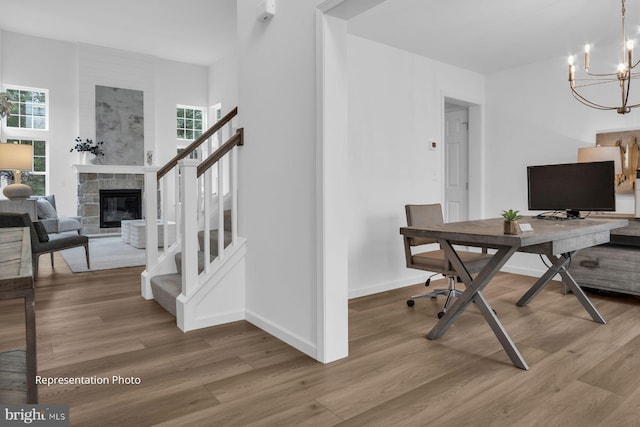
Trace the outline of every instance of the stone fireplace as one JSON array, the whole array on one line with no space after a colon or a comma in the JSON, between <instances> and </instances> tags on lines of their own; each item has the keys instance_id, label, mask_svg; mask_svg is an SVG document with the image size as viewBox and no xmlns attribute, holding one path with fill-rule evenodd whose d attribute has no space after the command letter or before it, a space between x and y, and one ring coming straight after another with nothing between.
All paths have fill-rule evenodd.
<instances>
[{"instance_id":1,"label":"stone fireplace","mask_svg":"<svg viewBox=\"0 0 640 427\"><path fill-rule=\"evenodd\" d=\"M78 215L82 217L83 225L83 234L102 234L120 232L120 220L131 214L124 212L131 207L131 195L117 196L111 200L111 213L107 215L107 221L101 222L101 215L105 220L103 211L100 205L101 201L101 190L125 190L135 190L139 197L139 218L142 218L142 202L144 183L144 175L140 173L102 173L84 172L78 169L78 175L77 198L78 202L77 209ZM108 195L111 191L107 191L103 194ZM97 169L100 166L92 166Z\"/></svg>"}]
</instances>

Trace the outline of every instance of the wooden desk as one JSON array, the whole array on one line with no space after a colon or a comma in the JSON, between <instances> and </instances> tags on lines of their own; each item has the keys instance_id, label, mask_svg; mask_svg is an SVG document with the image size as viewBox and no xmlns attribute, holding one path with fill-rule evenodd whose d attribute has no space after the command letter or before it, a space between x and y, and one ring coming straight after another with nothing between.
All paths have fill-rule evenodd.
<instances>
[{"instance_id":1,"label":"wooden desk","mask_svg":"<svg viewBox=\"0 0 640 427\"><path fill-rule=\"evenodd\" d=\"M566 269L573 253L581 249L609 242L611 230L628 225L627 219L591 219L559 221L524 218L519 222L531 224L535 231L516 235L503 235L503 218L442 224L429 227L404 227L399 230L401 234L411 237L436 238L467 288L426 336L430 339L436 339L442 336L464 311L470 302L475 302L487 322L509 356L513 364L522 369L528 369L528 365L484 297L482 291L513 254L518 251L545 255L551 263L549 269L524 295L516 304L523 307L542 290L556 274L560 274L564 285L568 286L595 322L605 324L605 321ZM484 247L492 248L497 250L484 269L472 278L454 249L453 244L458 245Z\"/></svg>"},{"instance_id":2,"label":"wooden desk","mask_svg":"<svg viewBox=\"0 0 640 427\"><path fill-rule=\"evenodd\" d=\"M26 348L27 370L26 374L27 392L27 403L36 404L38 399L36 380L37 369L36 350L36 341L34 295L30 241L30 228L0 228L0 300L19 298L25 298Z\"/></svg>"}]
</instances>

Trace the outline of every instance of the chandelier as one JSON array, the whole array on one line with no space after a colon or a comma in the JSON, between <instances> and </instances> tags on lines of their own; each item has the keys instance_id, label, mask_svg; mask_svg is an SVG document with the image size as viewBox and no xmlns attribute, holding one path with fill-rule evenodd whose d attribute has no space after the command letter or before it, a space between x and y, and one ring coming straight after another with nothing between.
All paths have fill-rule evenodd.
<instances>
[{"instance_id":1,"label":"chandelier","mask_svg":"<svg viewBox=\"0 0 640 427\"><path fill-rule=\"evenodd\" d=\"M622 45L620 61L616 72L610 73L592 73L590 70L590 44L586 44L584 50L584 70L588 77L580 78L575 78L574 56L569 56L569 80L572 93L575 98L582 103L590 107L602 110L615 110L620 114L625 114L630 112L632 108L640 106L640 103L628 105L631 80L640 76L640 73L633 71L640 61L633 63L633 51L634 43L633 39L627 39L625 32L625 0L621 0L622 6L621 12L622 20ZM592 101L588 99L577 90L587 87L606 84L617 83L620 88L620 104L616 106L611 106Z\"/></svg>"}]
</instances>

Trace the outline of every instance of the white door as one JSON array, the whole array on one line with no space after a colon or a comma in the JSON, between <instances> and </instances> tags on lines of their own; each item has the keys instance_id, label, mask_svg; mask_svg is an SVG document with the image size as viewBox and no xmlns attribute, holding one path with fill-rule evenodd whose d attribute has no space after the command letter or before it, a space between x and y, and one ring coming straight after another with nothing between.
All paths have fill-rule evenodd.
<instances>
[{"instance_id":1,"label":"white door","mask_svg":"<svg viewBox=\"0 0 640 427\"><path fill-rule=\"evenodd\" d=\"M464 221L468 219L468 110L465 106L458 109L445 113L445 216L447 222Z\"/></svg>"}]
</instances>

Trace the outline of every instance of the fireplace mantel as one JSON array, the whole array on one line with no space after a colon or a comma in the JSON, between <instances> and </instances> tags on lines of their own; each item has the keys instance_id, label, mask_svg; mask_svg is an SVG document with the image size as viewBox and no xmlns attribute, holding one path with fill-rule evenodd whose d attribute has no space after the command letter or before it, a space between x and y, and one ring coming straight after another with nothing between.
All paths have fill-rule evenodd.
<instances>
[{"instance_id":1,"label":"fireplace mantel","mask_svg":"<svg viewBox=\"0 0 640 427\"><path fill-rule=\"evenodd\" d=\"M73 164L72 167L74 167L78 173L103 173L126 174L144 174L144 166L113 165L104 165L82 164Z\"/></svg>"}]
</instances>

